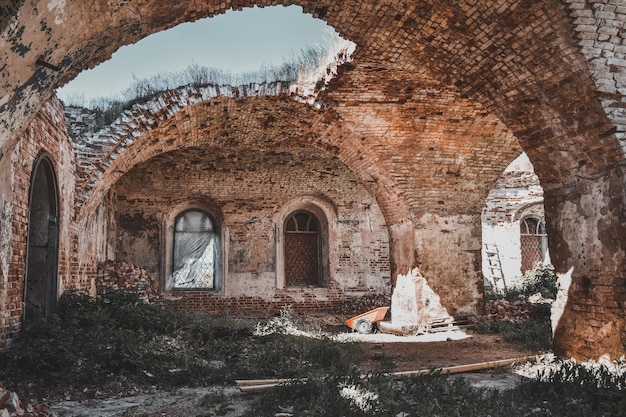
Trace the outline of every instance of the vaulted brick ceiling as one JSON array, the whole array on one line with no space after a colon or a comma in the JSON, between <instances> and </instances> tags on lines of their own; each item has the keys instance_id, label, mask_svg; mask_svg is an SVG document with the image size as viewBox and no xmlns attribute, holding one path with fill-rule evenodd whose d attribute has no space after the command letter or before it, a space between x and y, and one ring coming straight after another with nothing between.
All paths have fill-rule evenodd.
<instances>
[{"instance_id":1,"label":"vaulted brick ceiling","mask_svg":"<svg viewBox=\"0 0 626 417\"><path fill-rule=\"evenodd\" d=\"M603 137L614 131L595 95L595 88L583 56L578 53L573 26L564 5L556 0L540 2L522 1L449 2L433 1L285 1L281 4L297 4L314 16L325 20L343 36L358 44L353 63L346 67L321 98L334 110L336 122L358 139L378 160L376 164L406 201L417 210L429 210L448 203L445 193L466 193L477 197L471 201L472 210L486 194L487 187L520 150L517 139L529 154L545 187L568 185L563 172L579 171L581 175L594 175L623 157L614 139L589 146L585 138ZM114 3L104 1L60 3L41 2L23 3L15 19L0 21L3 26L2 79L0 94L0 136L6 147L56 87L73 78L80 71L107 59L120 46L135 42L147 35L181 23L253 5L273 5L275 1L179 2L145 0ZM39 58L59 68L58 72L36 63ZM444 188L443 194L429 196L429 188Z\"/></svg>"}]
</instances>

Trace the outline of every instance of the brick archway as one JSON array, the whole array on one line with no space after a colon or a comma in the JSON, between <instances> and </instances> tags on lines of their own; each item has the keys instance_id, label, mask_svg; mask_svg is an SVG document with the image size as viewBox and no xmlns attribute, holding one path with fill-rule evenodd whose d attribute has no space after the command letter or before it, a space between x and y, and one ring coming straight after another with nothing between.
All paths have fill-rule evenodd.
<instances>
[{"instance_id":1,"label":"brick archway","mask_svg":"<svg viewBox=\"0 0 626 417\"><path fill-rule=\"evenodd\" d=\"M625 80L616 74L626 71L626 63L604 53L622 45L622 33L611 33L626 14L607 1L594 3L593 9L581 1L565 4L558 0L535 3L520 1L459 4L429 0L417 4L410 2L315 1L302 0L283 3L301 5L304 11L323 19L358 46L354 62L344 68L321 99L340 117L330 116L331 125L351 134L334 136L334 140L311 139L333 154L340 155L385 207L400 255L401 268L423 262L432 273L450 275L436 255L424 249L455 240L465 254L474 253L477 240L467 224L475 224L475 203L483 201L492 170L502 172L516 139L528 154L544 187L551 256L558 272L573 271L570 301L556 331L556 352L576 356L624 353L625 339L598 330L597 322L622 328L626 318L621 308L626 246L625 194L623 137L625 130L620 108ZM3 82L0 93L0 150L4 155L14 148L25 128L55 88L75 76L79 71L105 60L119 47L180 23L219 14L232 7L269 6L273 1L242 1L234 5L211 0L204 3L149 0L140 3L90 5L76 1L48 8L48 2L20 2L9 17L0 18L3 40L12 47L1 50ZM463 140L469 126L477 136L482 129L490 129L487 142L497 146L490 152L476 142ZM472 274L471 255L454 267ZM466 170L473 162L488 169L484 174L474 168ZM316 116L320 126L326 126L325 116ZM580 235L581 224L592 233ZM444 285L455 291L452 280ZM463 143L477 151L463 150ZM104 179L110 166L100 172Z\"/></svg>"}]
</instances>

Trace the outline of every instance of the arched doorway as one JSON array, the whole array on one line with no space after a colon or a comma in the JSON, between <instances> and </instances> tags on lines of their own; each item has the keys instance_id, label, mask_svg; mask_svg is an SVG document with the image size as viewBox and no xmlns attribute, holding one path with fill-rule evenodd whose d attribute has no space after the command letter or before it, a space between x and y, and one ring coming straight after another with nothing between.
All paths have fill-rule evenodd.
<instances>
[{"instance_id":1,"label":"arched doorway","mask_svg":"<svg viewBox=\"0 0 626 417\"><path fill-rule=\"evenodd\" d=\"M290 214L285 221L284 231L285 231L284 243L285 265L285 282L286 286L322 286L321 241L320 224L317 218L311 213L306 211L300 210Z\"/></svg>"},{"instance_id":2,"label":"arched doorway","mask_svg":"<svg viewBox=\"0 0 626 417\"><path fill-rule=\"evenodd\" d=\"M24 288L24 320L29 320L37 317L49 315L55 309L57 298L58 251L59 218L58 191L55 171L49 155L43 153L35 161L32 172L29 196L29 210L27 247L26 276Z\"/></svg>"}]
</instances>

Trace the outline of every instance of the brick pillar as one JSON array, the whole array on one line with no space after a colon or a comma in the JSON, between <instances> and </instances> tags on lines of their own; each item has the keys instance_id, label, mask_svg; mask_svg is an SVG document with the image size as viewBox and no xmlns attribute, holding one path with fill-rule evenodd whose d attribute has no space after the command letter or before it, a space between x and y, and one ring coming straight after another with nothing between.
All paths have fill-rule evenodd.
<instances>
[{"instance_id":1,"label":"brick pillar","mask_svg":"<svg viewBox=\"0 0 626 417\"><path fill-rule=\"evenodd\" d=\"M620 168L615 168L611 171L593 177L575 178L575 189L565 196L546 191L546 208L550 238L551 257L557 272L572 281L569 291L562 291L562 310L553 319L559 319L554 324L554 350L557 355L582 360L609 355L613 360L626 353L626 228L624 174Z\"/></svg>"}]
</instances>

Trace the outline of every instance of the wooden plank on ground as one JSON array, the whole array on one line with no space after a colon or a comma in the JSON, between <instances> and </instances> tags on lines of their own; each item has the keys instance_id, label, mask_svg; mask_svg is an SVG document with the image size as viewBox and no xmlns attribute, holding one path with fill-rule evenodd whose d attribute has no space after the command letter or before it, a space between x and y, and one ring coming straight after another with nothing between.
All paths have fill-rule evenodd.
<instances>
[{"instance_id":1,"label":"wooden plank on ground","mask_svg":"<svg viewBox=\"0 0 626 417\"><path fill-rule=\"evenodd\" d=\"M430 369L425 369L409 371L401 371L390 373L390 377L398 378L423 375L427 375L435 371L439 371L443 374L455 374L496 368L521 363L537 361L537 356L525 356L523 357L483 362L461 365ZM306 378L294 378L290 379L268 379L246 380L235 380L236 384L242 393L263 391L277 386L283 384L291 382L305 382Z\"/></svg>"},{"instance_id":2,"label":"wooden plank on ground","mask_svg":"<svg viewBox=\"0 0 626 417\"><path fill-rule=\"evenodd\" d=\"M441 371L442 374L452 374L476 371L512 365L517 363L532 362L536 361L536 356L527 356L523 357L500 360L481 362L477 363L439 368L435 368ZM392 372L394 373L389 374L396 377L411 376L426 375L432 372L432 369L423 369L421 370Z\"/></svg>"}]
</instances>

